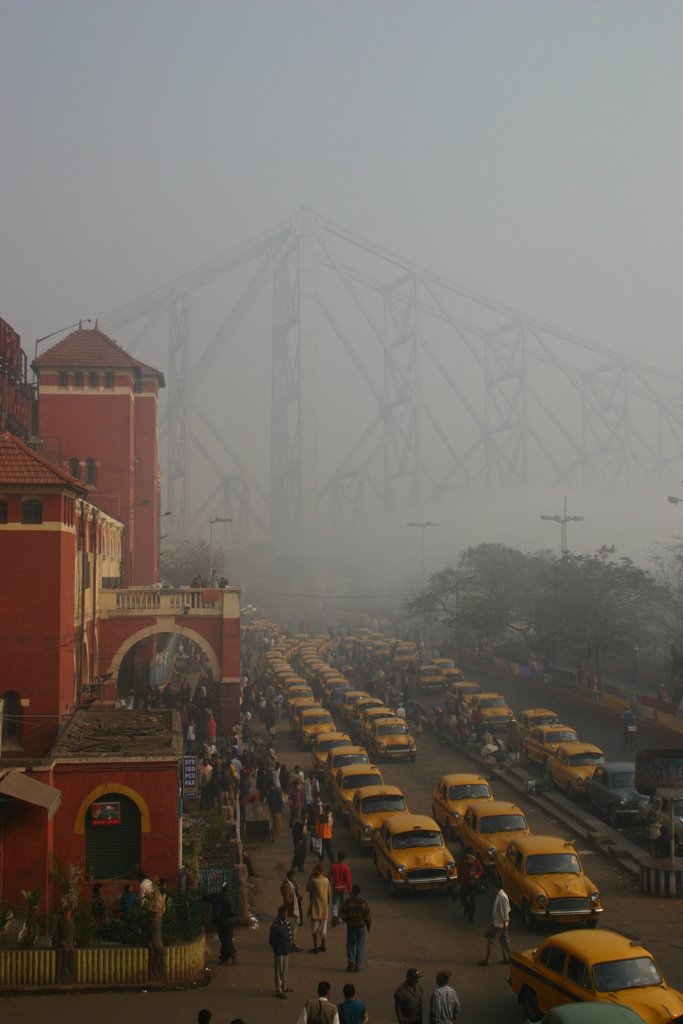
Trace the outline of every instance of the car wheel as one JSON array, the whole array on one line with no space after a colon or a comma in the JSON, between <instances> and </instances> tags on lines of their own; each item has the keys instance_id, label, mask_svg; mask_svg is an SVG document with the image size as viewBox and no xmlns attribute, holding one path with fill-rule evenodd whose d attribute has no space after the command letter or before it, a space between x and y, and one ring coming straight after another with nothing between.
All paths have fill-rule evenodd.
<instances>
[{"instance_id":1,"label":"car wheel","mask_svg":"<svg viewBox=\"0 0 683 1024\"><path fill-rule=\"evenodd\" d=\"M575 799L573 787L572 787L571 783L567 783L565 790L565 795L568 800L572 801Z\"/></svg>"},{"instance_id":2,"label":"car wheel","mask_svg":"<svg viewBox=\"0 0 683 1024\"><path fill-rule=\"evenodd\" d=\"M618 816L615 805L610 805L607 816L610 825L615 828L618 826Z\"/></svg>"},{"instance_id":3,"label":"car wheel","mask_svg":"<svg viewBox=\"0 0 683 1024\"><path fill-rule=\"evenodd\" d=\"M534 923L534 919L532 915L530 906L529 901L525 899L522 906L522 915L524 923L527 928L532 928Z\"/></svg>"},{"instance_id":4,"label":"car wheel","mask_svg":"<svg viewBox=\"0 0 683 1024\"><path fill-rule=\"evenodd\" d=\"M592 918L587 920L586 921L586 927L590 929L596 928L598 924L598 918Z\"/></svg>"},{"instance_id":5,"label":"car wheel","mask_svg":"<svg viewBox=\"0 0 683 1024\"><path fill-rule=\"evenodd\" d=\"M529 1022L537 1022L541 1020L543 1015L540 1011L537 997L535 991L525 985L521 993L520 1000L527 1019Z\"/></svg>"}]
</instances>

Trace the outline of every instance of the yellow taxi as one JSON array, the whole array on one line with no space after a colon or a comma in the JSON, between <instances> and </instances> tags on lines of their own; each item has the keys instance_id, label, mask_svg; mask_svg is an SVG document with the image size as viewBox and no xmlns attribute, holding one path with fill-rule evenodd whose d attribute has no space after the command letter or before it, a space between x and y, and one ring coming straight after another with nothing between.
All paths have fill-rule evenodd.
<instances>
[{"instance_id":1,"label":"yellow taxi","mask_svg":"<svg viewBox=\"0 0 683 1024\"><path fill-rule=\"evenodd\" d=\"M432 664L419 666L416 682L416 688L417 692L422 693L436 691L443 691L446 686L446 680L440 667Z\"/></svg>"},{"instance_id":2,"label":"yellow taxi","mask_svg":"<svg viewBox=\"0 0 683 1024\"><path fill-rule=\"evenodd\" d=\"M364 739L369 753L378 759L391 760L406 760L414 762L416 758L416 743L409 730L404 719L392 715L388 717L375 718L367 727Z\"/></svg>"},{"instance_id":3,"label":"yellow taxi","mask_svg":"<svg viewBox=\"0 0 683 1024\"><path fill-rule=\"evenodd\" d=\"M471 846L485 867L491 870L496 869L502 854L508 846L513 834L517 837L531 834L531 830L523 811L519 806L511 802L495 800L483 800L476 804L468 804L460 821L455 827L459 839L464 847Z\"/></svg>"},{"instance_id":4,"label":"yellow taxi","mask_svg":"<svg viewBox=\"0 0 683 1024\"><path fill-rule=\"evenodd\" d=\"M446 696L446 705L449 711L455 711L459 702L460 697L468 698L482 693L480 684L474 681L466 680L461 680L450 683Z\"/></svg>"},{"instance_id":5,"label":"yellow taxi","mask_svg":"<svg viewBox=\"0 0 683 1024\"><path fill-rule=\"evenodd\" d=\"M364 696L354 703L351 709L351 717L358 721L362 720L363 712L371 708L385 708L384 702L380 698L371 696Z\"/></svg>"},{"instance_id":6,"label":"yellow taxi","mask_svg":"<svg viewBox=\"0 0 683 1024\"><path fill-rule=\"evenodd\" d=\"M442 776L438 781L433 792L432 803L432 815L442 829L447 838L453 837L467 807L475 801L490 801L494 799L493 793L487 780L481 775L469 773L457 773Z\"/></svg>"},{"instance_id":7,"label":"yellow taxi","mask_svg":"<svg viewBox=\"0 0 683 1024\"><path fill-rule=\"evenodd\" d=\"M557 723L559 724L546 725L535 727L523 740L523 750L528 760L545 767L549 759L555 755L559 743L572 743L580 741L576 732L572 727Z\"/></svg>"},{"instance_id":8,"label":"yellow taxi","mask_svg":"<svg viewBox=\"0 0 683 1024\"><path fill-rule=\"evenodd\" d=\"M402 814L389 817L375 834L373 844L373 856L379 875L387 881L390 893L394 895L401 891L442 890L453 888L457 883L457 871L455 859L446 845L438 824L429 816Z\"/></svg>"},{"instance_id":9,"label":"yellow taxi","mask_svg":"<svg viewBox=\"0 0 683 1024\"><path fill-rule=\"evenodd\" d=\"M322 733L333 733L336 728L330 712L320 707L302 711L298 720L298 735L299 743L306 749L310 749L318 735Z\"/></svg>"},{"instance_id":10,"label":"yellow taxi","mask_svg":"<svg viewBox=\"0 0 683 1024\"><path fill-rule=\"evenodd\" d=\"M456 666L451 667L446 667L442 669L447 685L451 683L451 682L460 681L464 678L462 670Z\"/></svg>"},{"instance_id":11,"label":"yellow taxi","mask_svg":"<svg viewBox=\"0 0 683 1024\"><path fill-rule=\"evenodd\" d=\"M353 707L359 700L371 696L367 691L350 689L344 693L340 707L340 711L341 715L344 720L350 720L353 716Z\"/></svg>"},{"instance_id":12,"label":"yellow taxi","mask_svg":"<svg viewBox=\"0 0 683 1024\"><path fill-rule=\"evenodd\" d=\"M351 834L365 849L372 846L374 834L390 816L409 814L409 810L402 790L398 786L383 785L364 787L356 790L353 800L348 812L348 826Z\"/></svg>"},{"instance_id":13,"label":"yellow taxi","mask_svg":"<svg viewBox=\"0 0 683 1024\"><path fill-rule=\"evenodd\" d=\"M394 716L394 712L384 704L363 707L361 714L361 736L366 731L366 727L377 718Z\"/></svg>"},{"instance_id":14,"label":"yellow taxi","mask_svg":"<svg viewBox=\"0 0 683 1024\"><path fill-rule=\"evenodd\" d=\"M569 924L583 922L590 928L597 926L602 909L600 894L594 884L584 873L581 861L572 844L558 837L532 834L520 837L510 842L498 866L503 887L513 905L522 912L525 924L529 927L534 923Z\"/></svg>"},{"instance_id":15,"label":"yellow taxi","mask_svg":"<svg viewBox=\"0 0 683 1024\"><path fill-rule=\"evenodd\" d=\"M419 655L415 644L399 644L396 649L393 656L393 664L398 667L405 667L417 661Z\"/></svg>"},{"instance_id":16,"label":"yellow taxi","mask_svg":"<svg viewBox=\"0 0 683 1024\"><path fill-rule=\"evenodd\" d=\"M605 758L601 749L594 745L580 742L559 743L554 756L548 760L547 765L554 786L563 792L570 799L575 800L584 793L586 779L593 774L597 766L605 763Z\"/></svg>"},{"instance_id":17,"label":"yellow taxi","mask_svg":"<svg viewBox=\"0 0 683 1024\"><path fill-rule=\"evenodd\" d=\"M321 706L313 695L305 695L288 698L286 702L287 706L287 710L290 718L292 731L296 733L296 725L299 714L304 710L311 708L320 708Z\"/></svg>"},{"instance_id":18,"label":"yellow taxi","mask_svg":"<svg viewBox=\"0 0 683 1024\"><path fill-rule=\"evenodd\" d=\"M652 955L638 942L618 933L602 929L587 934L583 929L560 932L548 938L535 948L520 952L512 951L509 972L509 982L530 1022L540 1021L544 1013L557 1006L574 1002L597 1002L628 1007L640 1016L646 1024L672 1024L683 1020L683 994L665 982Z\"/></svg>"},{"instance_id":19,"label":"yellow taxi","mask_svg":"<svg viewBox=\"0 0 683 1024\"><path fill-rule=\"evenodd\" d=\"M465 697L473 709L477 705L482 712L486 729L493 733L507 729L514 720L514 716L501 693L485 692Z\"/></svg>"},{"instance_id":20,"label":"yellow taxi","mask_svg":"<svg viewBox=\"0 0 683 1024\"><path fill-rule=\"evenodd\" d=\"M343 820L347 816L356 791L362 787L382 785L384 780L380 771L374 764L350 764L337 769L329 786L330 794L330 801Z\"/></svg>"},{"instance_id":21,"label":"yellow taxi","mask_svg":"<svg viewBox=\"0 0 683 1024\"><path fill-rule=\"evenodd\" d=\"M533 729L545 725L558 724L560 719L556 712L549 709L541 708L534 708L532 709L525 709L516 715L516 721L522 738L530 734Z\"/></svg>"},{"instance_id":22,"label":"yellow taxi","mask_svg":"<svg viewBox=\"0 0 683 1024\"><path fill-rule=\"evenodd\" d=\"M325 781L329 789L338 769L350 765L365 765L369 764L369 757L365 748L351 744L345 747L339 747L330 751L325 768Z\"/></svg>"},{"instance_id":23,"label":"yellow taxi","mask_svg":"<svg viewBox=\"0 0 683 1024\"><path fill-rule=\"evenodd\" d=\"M349 747L351 744L350 736L346 733L338 731L333 731L320 734L314 740L311 752L311 758L312 770L317 773L324 771L329 756L332 751L344 747Z\"/></svg>"}]
</instances>

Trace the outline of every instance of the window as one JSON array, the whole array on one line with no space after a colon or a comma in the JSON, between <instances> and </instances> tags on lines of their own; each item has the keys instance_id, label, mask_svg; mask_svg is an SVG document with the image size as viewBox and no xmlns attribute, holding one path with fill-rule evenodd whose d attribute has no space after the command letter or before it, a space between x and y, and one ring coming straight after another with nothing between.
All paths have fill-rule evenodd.
<instances>
[{"instance_id":1,"label":"window","mask_svg":"<svg viewBox=\"0 0 683 1024\"><path fill-rule=\"evenodd\" d=\"M590 972L585 964L571 955L568 962L567 975L568 979L580 986L587 989L591 988Z\"/></svg>"},{"instance_id":2,"label":"window","mask_svg":"<svg viewBox=\"0 0 683 1024\"><path fill-rule=\"evenodd\" d=\"M22 501L22 523L37 525L43 523L42 512L42 501L37 498L29 498Z\"/></svg>"},{"instance_id":3,"label":"window","mask_svg":"<svg viewBox=\"0 0 683 1024\"><path fill-rule=\"evenodd\" d=\"M78 458L70 458L69 461L69 472L75 479L80 479L80 462Z\"/></svg>"},{"instance_id":4,"label":"window","mask_svg":"<svg viewBox=\"0 0 683 1024\"><path fill-rule=\"evenodd\" d=\"M94 458L87 458L85 465L85 482L89 484L95 484L96 476L96 462Z\"/></svg>"},{"instance_id":5,"label":"window","mask_svg":"<svg viewBox=\"0 0 683 1024\"><path fill-rule=\"evenodd\" d=\"M0 497L0 524L7 524L8 520L8 503L6 499Z\"/></svg>"},{"instance_id":6,"label":"window","mask_svg":"<svg viewBox=\"0 0 683 1024\"><path fill-rule=\"evenodd\" d=\"M562 974L565 960L565 952L551 945L547 945L542 951L539 959L548 969L558 974Z\"/></svg>"},{"instance_id":7,"label":"window","mask_svg":"<svg viewBox=\"0 0 683 1024\"><path fill-rule=\"evenodd\" d=\"M142 393L142 381L136 379L134 382L134 392L137 393Z\"/></svg>"},{"instance_id":8,"label":"window","mask_svg":"<svg viewBox=\"0 0 683 1024\"><path fill-rule=\"evenodd\" d=\"M96 388L99 386L99 374L96 372L89 372L89 383L91 387Z\"/></svg>"},{"instance_id":9,"label":"window","mask_svg":"<svg viewBox=\"0 0 683 1024\"><path fill-rule=\"evenodd\" d=\"M58 387L68 387L68 374L64 371L59 371L58 376Z\"/></svg>"},{"instance_id":10,"label":"window","mask_svg":"<svg viewBox=\"0 0 683 1024\"><path fill-rule=\"evenodd\" d=\"M113 372L105 372L104 378L105 380L105 387L110 388L114 388L114 376Z\"/></svg>"},{"instance_id":11,"label":"window","mask_svg":"<svg viewBox=\"0 0 683 1024\"><path fill-rule=\"evenodd\" d=\"M2 730L2 737L3 745L11 746L15 747L20 746L21 736L21 720L22 710L19 695L13 691L7 691L2 696L4 703L3 709Z\"/></svg>"},{"instance_id":12,"label":"window","mask_svg":"<svg viewBox=\"0 0 683 1024\"><path fill-rule=\"evenodd\" d=\"M83 387L84 377L82 372L76 372L74 375L74 383L76 387Z\"/></svg>"}]
</instances>

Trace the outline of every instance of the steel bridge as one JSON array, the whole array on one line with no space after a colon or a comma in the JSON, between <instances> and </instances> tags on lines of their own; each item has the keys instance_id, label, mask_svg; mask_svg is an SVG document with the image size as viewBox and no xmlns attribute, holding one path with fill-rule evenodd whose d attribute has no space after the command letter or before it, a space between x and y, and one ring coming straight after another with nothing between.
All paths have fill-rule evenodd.
<instances>
[{"instance_id":1,"label":"steel bridge","mask_svg":"<svg viewBox=\"0 0 683 1024\"><path fill-rule=\"evenodd\" d=\"M341 228L309 208L302 208L288 221L100 319L102 326L142 358L161 330L167 335L167 394L160 428L165 447L166 500L176 535L187 537L211 515L232 519L231 534L241 542L259 535L284 548L314 535L322 522L360 521L374 503L386 511L418 508L474 486L523 484L543 479L548 485L608 487L611 491L641 481L661 482L683 458L683 379L517 313L425 270ZM265 468L260 473L248 455L241 418L204 397L212 379L228 380L237 353L256 352L260 344L268 376L260 417ZM210 328L194 325L208 285L220 288L219 314ZM192 485L201 479L213 481L204 489Z\"/></svg>"}]
</instances>

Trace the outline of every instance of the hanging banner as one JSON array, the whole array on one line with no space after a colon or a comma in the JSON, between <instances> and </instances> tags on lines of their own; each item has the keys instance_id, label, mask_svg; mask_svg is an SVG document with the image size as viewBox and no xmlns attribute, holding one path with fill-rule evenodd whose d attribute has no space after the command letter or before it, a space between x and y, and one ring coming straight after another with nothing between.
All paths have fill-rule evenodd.
<instances>
[{"instance_id":1,"label":"hanging banner","mask_svg":"<svg viewBox=\"0 0 683 1024\"><path fill-rule=\"evenodd\" d=\"M186 798L196 798L198 795L198 772L197 757L193 755L184 755L182 761L182 784L183 796Z\"/></svg>"}]
</instances>

